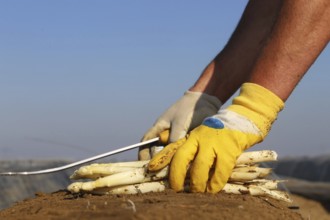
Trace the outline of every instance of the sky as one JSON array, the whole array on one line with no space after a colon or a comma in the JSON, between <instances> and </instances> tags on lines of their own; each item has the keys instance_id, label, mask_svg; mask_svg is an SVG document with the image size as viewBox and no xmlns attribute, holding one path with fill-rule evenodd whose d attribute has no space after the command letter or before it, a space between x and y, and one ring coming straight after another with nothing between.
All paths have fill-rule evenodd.
<instances>
[{"instance_id":1,"label":"sky","mask_svg":"<svg viewBox=\"0 0 330 220\"><path fill-rule=\"evenodd\" d=\"M10 1L0 0L0 159L81 159L138 142L145 132L162 112L177 100L195 81L204 68L225 45L239 20L247 2L242 0L234 1L156 1L147 0L133 1L124 0L114 1L59 0L55 1L35 0L31 1L15 0ZM330 153L329 134L330 115L329 89L330 75L330 48L327 47L312 67L289 99L266 140L252 149L271 149L277 151L281 157L294 156L312 156ZM108 159L131 160L136 158L136 149Z\"/></svg>"}]
</instances>

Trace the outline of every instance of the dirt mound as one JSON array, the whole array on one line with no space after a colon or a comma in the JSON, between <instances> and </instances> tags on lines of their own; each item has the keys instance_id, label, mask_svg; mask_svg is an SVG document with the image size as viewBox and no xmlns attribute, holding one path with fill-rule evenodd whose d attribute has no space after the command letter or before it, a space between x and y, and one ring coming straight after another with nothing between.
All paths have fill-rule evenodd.
<instances>
[{"instance_id":1,"label":"dirt mound","mask_svg":"<svg viewBox=\"0 0 330 220\"><path fill-rule=\"evenodd\" d=\"M255 197L248 195L230 195L222 193L213 195L209 194L176 193L170 190L162 193L155 193L135 195L111 195L97 196L89 195L75 196L65 191L61 191L51 194L37 193L35 198L22 201L9 208L5 209L0 212L0 219L5 219L9 220L14 219L31 219L35 220L44 219L77 219L81 220L88 219L191 219L189 220L198 219L264 219L302 219L301 215L289 208L287 203L277 201L269 198Z\"/></svg>"}]
</instances>

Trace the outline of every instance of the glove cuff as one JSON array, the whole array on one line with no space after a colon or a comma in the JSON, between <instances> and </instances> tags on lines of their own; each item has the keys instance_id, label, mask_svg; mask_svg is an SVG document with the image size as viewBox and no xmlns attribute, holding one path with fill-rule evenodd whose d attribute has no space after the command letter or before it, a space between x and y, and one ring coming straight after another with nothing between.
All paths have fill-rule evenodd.
<instances>
[{"instance_id":1,"label":"glove cuff","mask_svg":"<svg viewBox=\"0 0 330 220\"><path fill-rule=\"evenodd\" d=\"M240 95L233 99L232 105L230 105L227 109L235 112L244 116L253 122L260 130L263 138L268 134L272 124L276 119L278 114L284 107L284 103L279 97L269 90L259 85L252 83L244 83L241 88Z\"/></svg>"}]
</instances>

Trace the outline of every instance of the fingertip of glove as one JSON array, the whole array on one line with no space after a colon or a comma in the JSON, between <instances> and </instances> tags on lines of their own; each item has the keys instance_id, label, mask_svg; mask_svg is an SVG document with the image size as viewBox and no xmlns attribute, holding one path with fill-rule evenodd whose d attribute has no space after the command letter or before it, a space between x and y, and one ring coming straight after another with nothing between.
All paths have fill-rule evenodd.
<instances>
[{"instance_id":1,"label":"fingertip of glove","mask_svg":"<svg viewBox=\"0 0 330 220\"><path fill-rule=\"evenodd\" d=\"M157 171L165 167L170 163L170 158L169 160L168 155L161 152L160 153L155 155L150 161L148 165L148 170L151 171Z\"/></svg>"},{"instance_id":2,"label":"fingertip of glove","mask_svg":"<svg viewBox=\"0 0 330 220\"><path fill-rule=\"evenodd\" d=\"M149 162L148 167L147 167L149 171L156 171L162 169L160 168L159 168L158 164L156 164Z\"/></svg>"},{"instance_id":3,"label":"fingertip of glove","mask_svg":"<svg viewBox=\"0 0 330 220\"><path fill-rule=\"evenodd\" d=\"M207 185L206 192L214 194L220 192L223 188L225 184L221 183L222 184L212 184L212 182L211 182Z\"/></svg>"},{"instance_id":4,"label":"fingertip of glove","mask_svg":"<svg viewBox=\"0 0 330 220\"><path fill-rule=\"evenodd\" d=\"M174 190L176 192L183 192L184 190L183 184L179 184L175 181L171 181L170 179L170 188Z\"/></svg>"},{"instance_id":5,"label":"fingertip of glove","mask_svg":"<svg viewBox=\"0 0 330 220\"><path fill-rule=\"evenodd\" d=\"M179 170L173 169L173 166L170 167L169 180L170 186L173 190L177 192L180 192L184 191L184 186L185 174L178 172L177 171Z\"/></svg>"}]
</instances>

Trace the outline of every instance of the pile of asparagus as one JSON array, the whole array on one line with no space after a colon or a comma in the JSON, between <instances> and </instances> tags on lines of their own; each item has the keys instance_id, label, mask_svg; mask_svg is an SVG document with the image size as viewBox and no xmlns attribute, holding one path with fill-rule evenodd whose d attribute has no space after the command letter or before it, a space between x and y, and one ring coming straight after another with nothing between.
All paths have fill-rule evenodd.
<instances>
[{"instance_id":1,"label":"pile of asparagus","mask_svg":"<svg viewBox=\"0 0 330 220\"><path fill-rule=\"evenodd\" d=\"M88 179L91 181L79 182L74 182L68 186L68 190L73 193L85 192L89 192L93 194L132 194L154 192L160 192L169 187L167 180L168 174L168 166L157 172L148 172L147 166L149 161L135 161L133 162L112 163L94 164L81 167L73 173L70 178L74 180L81 179ZM291 202L289 196L284 192L278 190L277 185L283 180L277 180L265 179L271 172L270 168L261 168L258 163L277 160L277 156L276 152L268 150L263 151L244 152L237 160L236 165L228 182L222 190L226 193L239 194L248 194L256 196L267 196L281 201ZM186 190L189 190L189 185L187 184Z\"/></svg>"}]
</instances>

